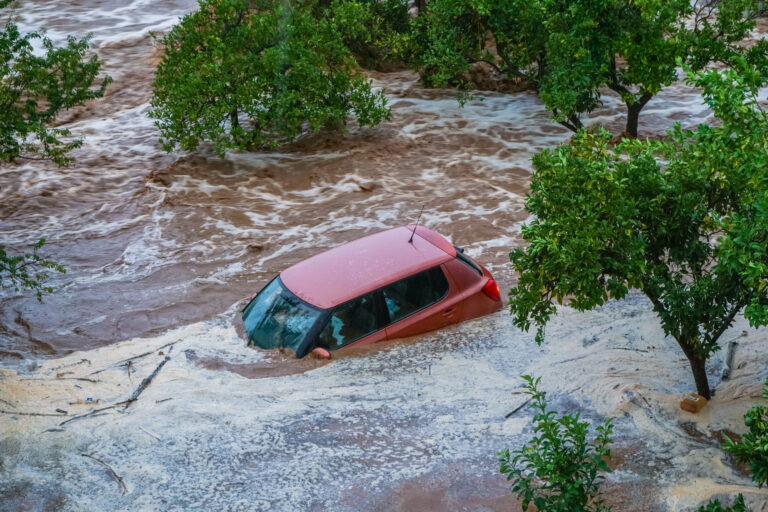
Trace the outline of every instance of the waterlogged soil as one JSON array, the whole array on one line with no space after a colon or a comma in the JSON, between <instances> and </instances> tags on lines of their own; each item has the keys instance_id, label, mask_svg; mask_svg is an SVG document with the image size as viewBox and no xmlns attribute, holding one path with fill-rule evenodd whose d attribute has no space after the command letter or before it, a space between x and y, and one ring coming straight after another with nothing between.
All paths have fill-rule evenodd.
<instances>
[{"instance_id":1,"label":"waterlogged soil","mask_svg":"<svg viewBox=\"0 0 768 512\"><path fill-rule=\"evenodd\" d=\"M762 510L768 498L718 446L723 435L744 433L742 414L758 400L765 377L765 330L751 331L741 319L722 339L739 339L731 381L721 381L722 355L715 356L707 370L718 394L698 416L679 410L678 402L693 387L684 356L661 331L648 303L638 294L587 314L561 308L541 349L513 325L506 311L421 337L340 353L329 362L245 348L237 320L244 301L282 269L310 255L377 230L410 223L424 205L423 224L442 233L488 267L506 291L514 281L507 259L528 216L523 203L530 181L530 155L566 140L571 134L552 121L534 94L482 92L461 109L452 91L423 89L411 72L369 73L375 87L387 92L393 120L370 130L350 125L347 134L311 134L275 152L230 152L221 160L205 145L195 154L164 153L148 114L153 69L161 56L149 32L164 33L197 3L190 1L134 2L20 2L15 14L23 30L45 29L55 42L90 30L105 71L115 79L104 98L67 113L61 125L87 137L74 165L64 171L38 162L0 167L0 245L23 248L46 236L45 252L66 265L67 273L50 279L57 291L40 304L28 293L0 299L0 510L192 509L267 510L514 510L519 507L495 461L499 449L520 447L532 434L530 408L505 416L524 402L519 374L539 374L553 406L596 422L615 417L613 472L605 479L606 501L622 511L693 510L711 498L743 493L754 510ZM640 134L657 137L673 120L693 126L710 115L696 92L675 84L649 103L641 115ZM625 117L617 99L611 96L588 120L620 133ZM136 401L125 403L156 372Z\"/></svg>"}]
</instances>

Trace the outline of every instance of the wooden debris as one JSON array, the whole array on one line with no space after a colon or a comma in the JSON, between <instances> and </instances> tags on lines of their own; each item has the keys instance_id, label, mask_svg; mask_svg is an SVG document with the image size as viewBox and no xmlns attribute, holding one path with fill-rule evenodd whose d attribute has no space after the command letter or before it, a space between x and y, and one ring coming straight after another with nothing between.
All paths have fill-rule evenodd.
<instances>
[{"instance_id":1,"label":"wooden debris","mask_svg":"<svg viewBox=\"0 0 768 512\"><path fill-rule=\"evenodd\" d=\"M64 416L59 413L55 414L51 413L46 413L24 412L0 410L0 413L5 414L15 415L34 416L52 416L59 417Z\"/></svg>"},{"instance_id":2,"label":"wooden debris","mask_svg":"<svg viewBox=\"0 0 768 512\"><path fill-rule=\"evenodd\" d=\"M520 405L517 407L512 411L505 415L505 419L507 419L523 408L525 406L531 402L531 398L529 398Z\"/></svg>"},{"instance_id":3,"label":"wooden debris","mask_svg":"<svg viewBox=\"0 0 768 512\"><path fill-rule=\"evenodd\" d=\"M106 467L110 475L118 482L122 489L122 495L126 494L128 491L124 481L122 477L117 474L112 467L102 460L98 458L93 456L93 453L89 454L81 453L82 456L87 457L97 462Z\"/></svg>"},{"instance_id":4,"label":"wooden debris","mask_svg":"<svg viewBox=\"0 0 768 512\"><path fill-rule=\"evenodd\" d=\"M0 403L1 402L15 409L16 407L16 405L9 401L2 399L0 399Z\"/></svg>"},{"instance_id":5,"label":"wooden debris","mask_svg":"<svg viewBox=\"0 0 768 512\"><path fill-rule=\"evenodd\" d=\"M165 357L150 375L143 380L133 393L125 407L127 409L131 402L136 401L140 395L158 374L163 367L170 359L170 354L172 350L173 346L168 350L168 353Z\"/></svg>"},{"instance_id":6,"label":"wooden debris","mask_svg":"<svg viewBox=\"0 0 768 512\"><path fill-rule=\"evenodd\" d=\"M117 367L133 361L153 354L159 350L170 346L171 347L182 340L172 342L156 348L150 351L118 361L110 365L105 368L92 372L88 375L94 375L106 371L111 368Z\"/></svg>"},{"instance_id":7,"label":"wooden debris","mask_svg":"<svg viewBox=\"0 0 768 512\"><path fill-rule=\"evenodd\" d=\"M688 412L697 413L706 405L707 401L703 396L693 393L688 393L680 403L680 408Z\"/></svg>"},{"instance_id":8,"label":"wooden debris","mask_svg":"<svg viewBox=\"0 0 768 512\"><path fill-rule=\"evenodd\" d=\"M141 430L152 437L154 437L156 440L161 441L161 438L157 435L146 429L140 426L139 427L140 431Z\"/></svg>"},{"instance_id":9,"label":"wooden debris","mask_svg":"<svg viewBox=\"0 0 768 512\"><path fill-rule=\"evenodd\" d=\"M134 400L129 399L115 404L90 411L87 413L75 416L72 417L59 424L61 426L72 421L89 417L97 416L101 412L107 410L113 409L117 407L123 405L127 405Z\"/></svg>"}]
</instances>

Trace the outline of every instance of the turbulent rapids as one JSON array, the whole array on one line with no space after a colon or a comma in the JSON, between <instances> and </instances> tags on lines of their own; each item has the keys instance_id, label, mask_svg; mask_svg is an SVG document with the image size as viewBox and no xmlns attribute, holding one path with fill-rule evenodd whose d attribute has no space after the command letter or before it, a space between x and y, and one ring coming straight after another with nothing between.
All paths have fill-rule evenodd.
<instances>
[{"instance_id":1,"label":"turbulent rapids","mask_svg":"<svg viewBox=\"0 0 768 512\"><path fill-rule=\"evenodd\" d=\"M516 503L497 467L495 452L520 445L531 435L529 410L504 417L523 402L521 374L541 375L555 406L596 420L616 416L616 446L605 492L618 511L689 510L714 496L742 492L756 508L768 502L768 491L757 489L718 447L724 431L739 430L745 410L759 400L766 331L749 330L742 319L722 339L739 338L733 379L721 383L722 354L707 367L717 394L706 413L696 416L678 410L679 395L691 390L686 360L673 340L665 338L647 300L637 294L588 314L562 308L542 348L514 327L507 311L409 341L360 350L327 363L246 349L237 323L243 300L284 268L322 250L381 229L411 223L424 205L422 222L468 250L508 289L514 278L508 264L508 251L518 244L533 153L569 138L571 133L552 121L535 94L480 92L462 109L451 90L425 90L411 72L369 73L375 87L386 92L393 120L370 130L351 127L349 135L315 133L273 153L230 152L221 160L207 147L194 154L166 154L158 143L158 132L147 115L158 50L149 32L166 33L196 2L134 2L22 2L17 13L22 30L46 29L55 42L72 33L94 32L93 45L114 80L103 99L69 112L62 123L86 138L66 171L34 162L0 167L0 242L23 248L46 236L46 250L69 270L51 281L58 290L40 305L30 293L0 300L0 508L76 510L121 509L346 510L512 510ZM650 101L640 120L640 134L653 135L674 120L692 126L710 115L699 94L678 83ZM610 99L588 119L620 131L624 121L618 97ZM170 359L138 402L75 418L125 400L167 355ZM125 493L105 467L81 454L89 454L107 463L126 485Z\"/></svg>"}]
</instances>

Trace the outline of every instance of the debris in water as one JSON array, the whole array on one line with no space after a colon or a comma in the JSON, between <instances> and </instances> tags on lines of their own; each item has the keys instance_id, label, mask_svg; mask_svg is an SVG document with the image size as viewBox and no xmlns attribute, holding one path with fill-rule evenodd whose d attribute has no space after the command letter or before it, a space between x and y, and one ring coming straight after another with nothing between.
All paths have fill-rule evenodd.
<instances>
[{"instance_id":1,"label":"debris in water","mask_svg":"<svg viewBox=\"0 0 768 512\"><path fill-rule=\"evenodd\" d=\"M695 393L688 393L680 403L680 408L688 412L697 413L706 405L707 401L704 397Z\"/></svg>"}]
</instances>

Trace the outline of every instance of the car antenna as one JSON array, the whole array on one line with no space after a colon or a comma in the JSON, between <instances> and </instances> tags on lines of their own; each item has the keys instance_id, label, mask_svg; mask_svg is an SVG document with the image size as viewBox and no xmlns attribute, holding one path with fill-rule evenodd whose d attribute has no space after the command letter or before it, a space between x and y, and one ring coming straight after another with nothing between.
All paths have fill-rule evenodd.
<instances>
[{"instance_id":1,"label":"car antenna","mask_svg":"<svg viewBox=\"0 0 768 512\"><path fill-rule=\"evenodd\" d=\"M419 221L422 214L423 213L424 205L423 205L419 214L416 224L415 224L411 235L409 241L408 239L408 243L412 243L413 237L415 233L415 231L418 226Z\"/></svg>"}]
</instances>

